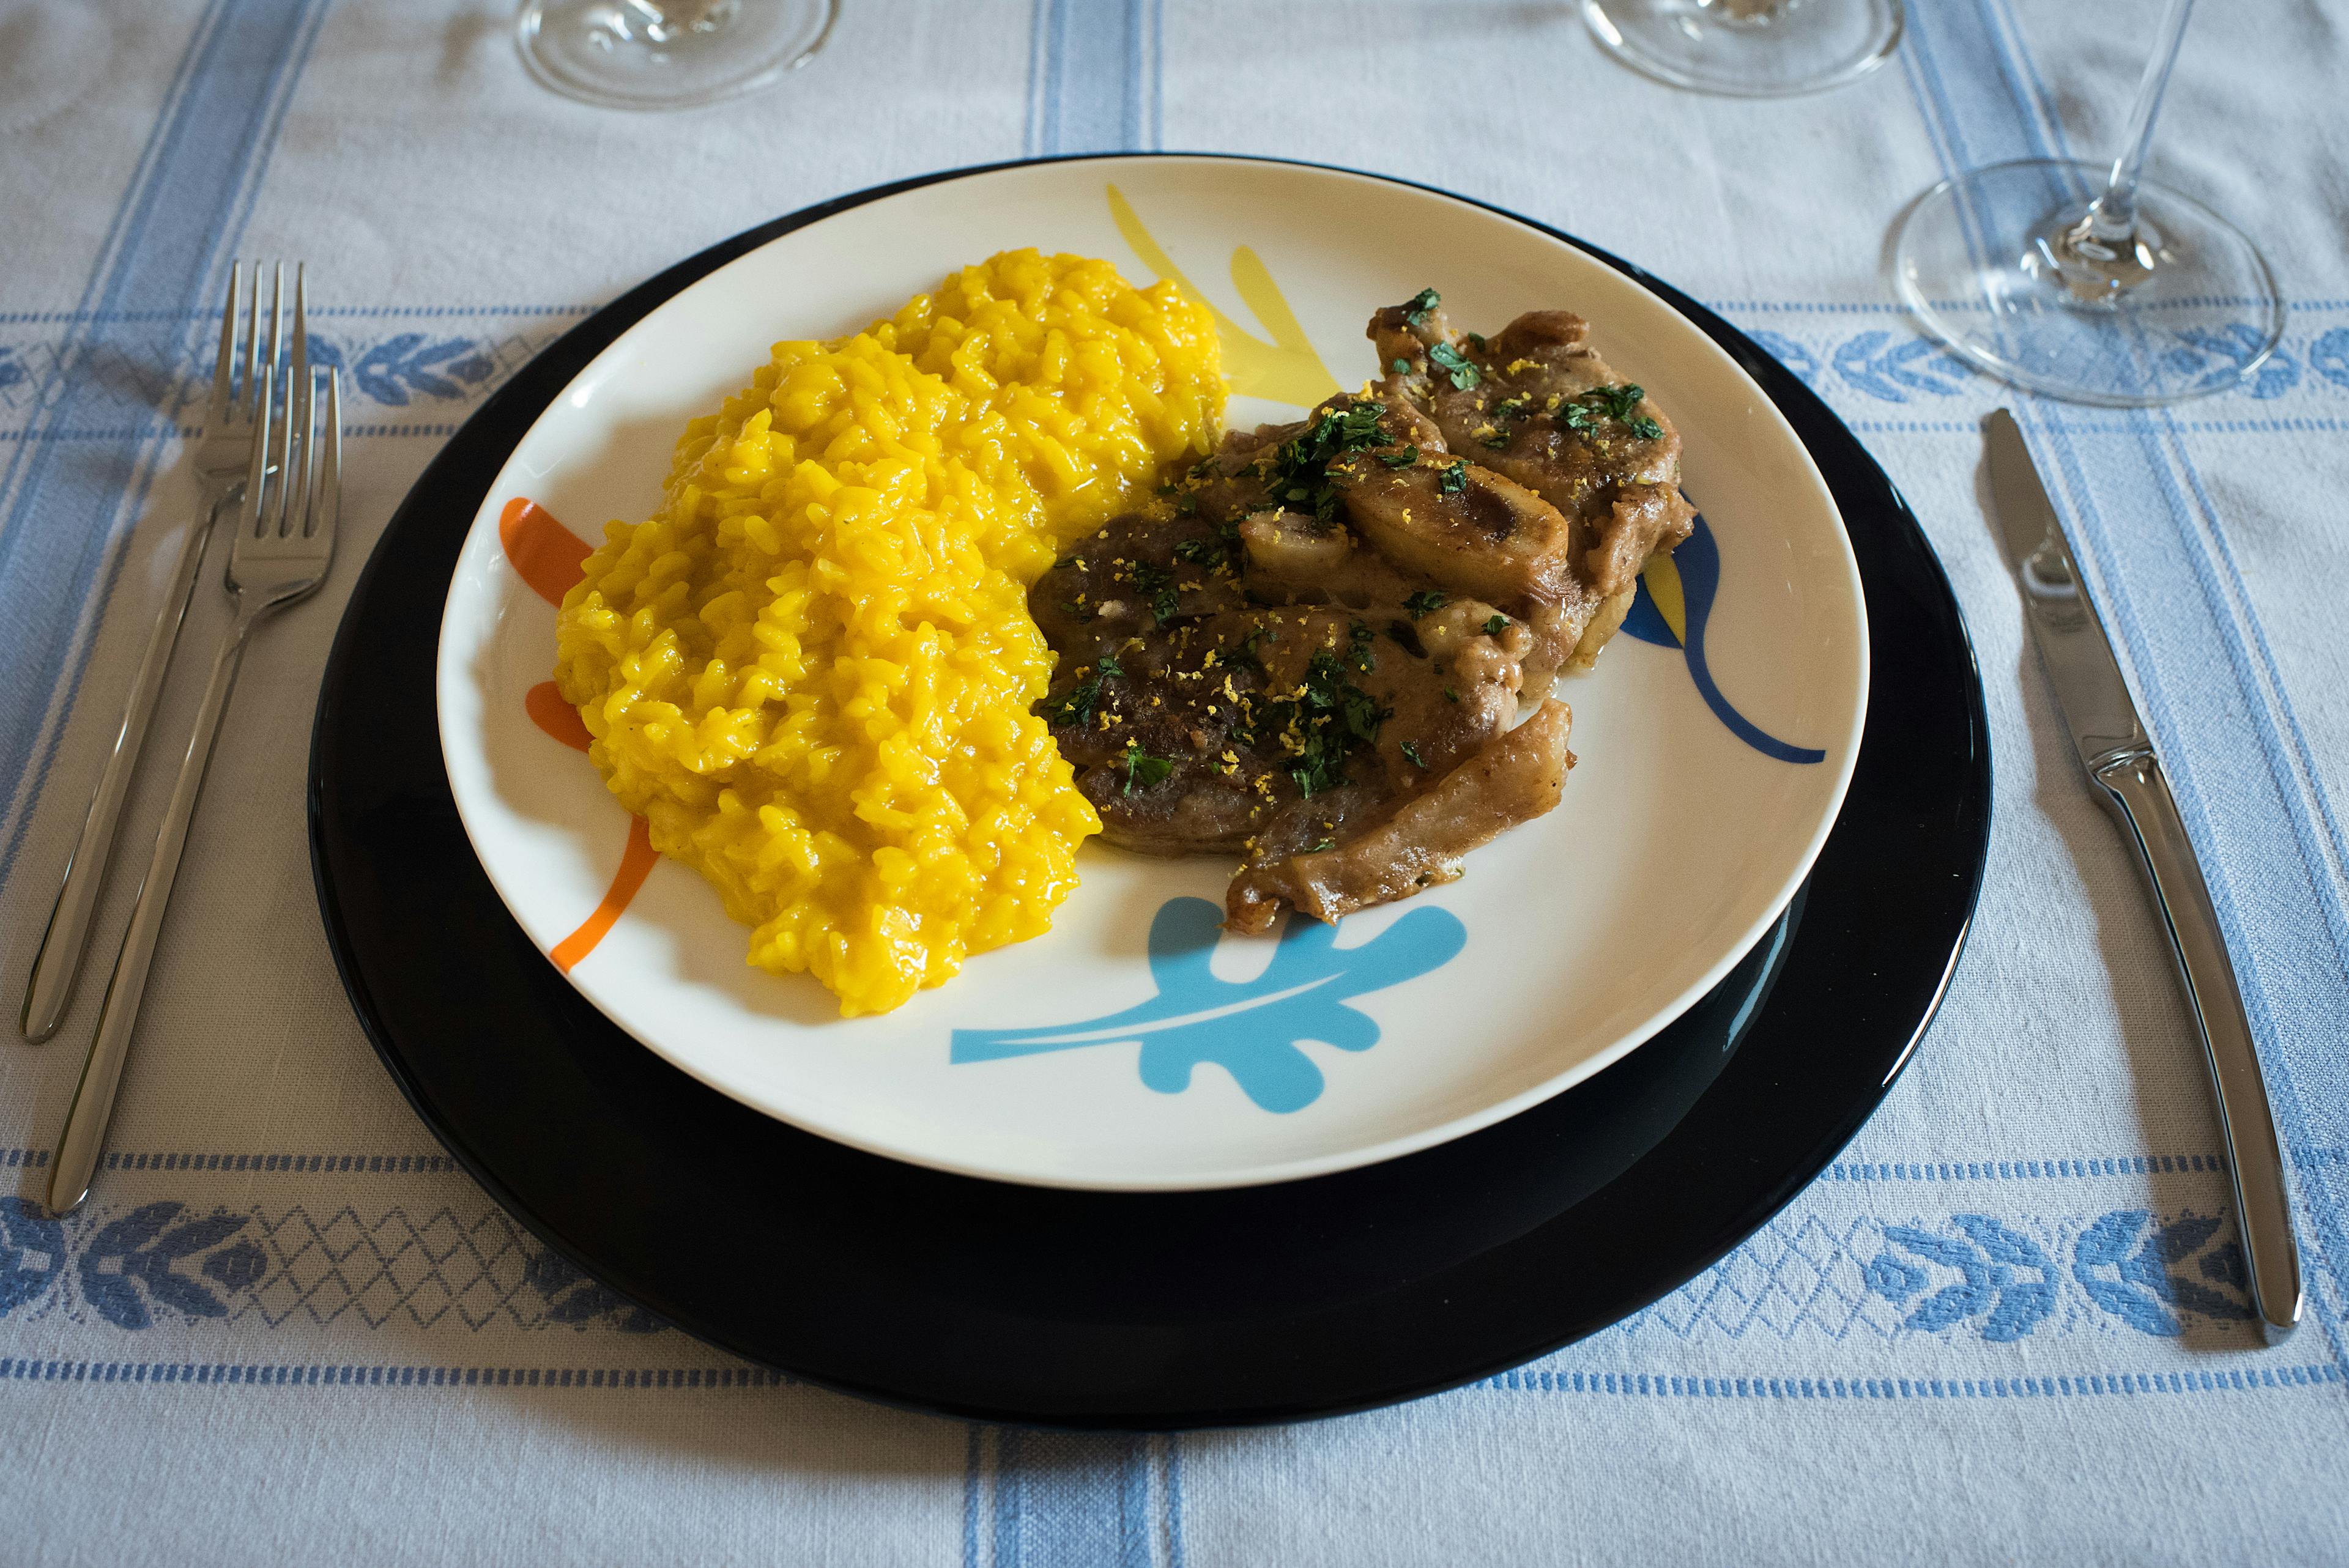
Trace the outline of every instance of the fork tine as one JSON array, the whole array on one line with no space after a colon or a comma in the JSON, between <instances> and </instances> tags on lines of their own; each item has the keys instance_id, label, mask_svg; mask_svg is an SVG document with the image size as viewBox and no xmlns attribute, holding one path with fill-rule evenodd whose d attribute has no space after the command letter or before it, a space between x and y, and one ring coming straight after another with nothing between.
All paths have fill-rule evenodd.
<instances>
[{"instance_id":1,"label":"fork tine","mask_svg":"<svg viewBox=\"0 0 2349 1568\"><path fill-rule=\"evenodd\" d=\"M339 404L339 368L335 366L326 367L326 417L324 457L316 492L316 513L310 520L309 537L332 542L338 520L341 455L341 418Z\"/></svg>"},{"instance_id":2,"label":"fork tine","mask_svg":"<svg viewBox=\"0 0 2349 1568\"><path fill-rule=\"evenodd\" d=\"M265 498L265 478L268 472L268 455L274 369L274 366L262 370L258 391L256 424L245 482L240 529L243 537L258 537Z\"/></svg>"},{"instance_id":3,"label":"fork tine","mask_svg":"<svg viewBox=\"0 0 2349 1568\"><path fill-rule=\"evenodd\" d=\"M276 384L285 388L276 411L277 433L268 458L275 474L268 508L263 517L261 531L264 537L283 538L286 535L297 446L307 438L297 419L302 393L288 378L280 378ZM299 514L292 514L295 526L299 526Z\"/></svg>"},{"instance_id":4,"label":"fork tine","mask_svg":"<svg viewBox=\"0 0 2349 1568\"><path fill-rule=\"evenodd\" d=\"M297 263L295 273L293 320L292 369L288 385L307 397L311 390L306 334L306 303L305 263Z\"/></svg>"},{"instance_id":5,"label":"fork tine","mask_svg":"<svg viewBox=\"0 0 2349 1568\"><path fill-rule=\"evenodd\" d=\"M220 341L213 382L207 412L206 431L218 431L231 418L240 263L233 262L228 280L226 303L221 326Z\"/></svg>"},{"instance_id":6,"label":"fork tine","mask_svg":"<svg viewBox=\"0 0 2349 1568\"><path fill-rule=\"evenodd\" d=\"M304 378L291 384L287 414L294 440L289 442L287 465L284 476L287 535L306 537L316 463L316 443L315 431L316 384L305 372Z\"/></svg>"},{"instance_id":7,"label":"fork tine","mask_svg":"<svg viewBox=\"0 0 2349 1568\"><path fill-rule=\"evenodd\" d=\"M266 351L270 364L274 368L282 365L281 359L285 288L284 268L281 262L274 264L274 277L270 304L270 331ZM278 384L291 389L288 384L281 380Z\"/></svg>"},{"instance_id":8,"label":"fork tine","mask_svg":"<svg viewBox=\"0 0 2349 1568\"><path fill-rule=\"evenodd\" d=\"M246 315L241 394L243 408L243 419L248 423L255 417L259 387L257 362L259 338L260 278L258 262L254 264L251 293L246 302Z\"/></svg>"}]
</instances>

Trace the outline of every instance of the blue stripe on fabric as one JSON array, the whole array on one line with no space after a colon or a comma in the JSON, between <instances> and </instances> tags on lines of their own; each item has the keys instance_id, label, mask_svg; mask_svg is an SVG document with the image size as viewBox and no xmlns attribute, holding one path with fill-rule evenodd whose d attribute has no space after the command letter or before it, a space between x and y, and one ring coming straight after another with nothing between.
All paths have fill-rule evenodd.
<instances>
[{"instance_id":1,"label":"blue stripe on fabric","mask_svg":"<svg viewBox=\"0 0 2349 1568\"><path fill-rule=\"evenodd\" d=\"M2042 417L2040 399L2017 399L2054 459L2113 623L2135 668L2190 836L2206 850L2205 869L2222 928L2244 978L2247 1010L2267 1067L2280 1131L2293 1159L2317 1260L2339 1285L2349 1286L2344 1201L2327 1164L2302 1154L2349 1141L2349 1099L2334 1045L2345 1021L2341 979L2349 967L2349 932L2331 854L2339 835L2317 832L2309 807L2333 825L2309 759L2289 756L2281 734L2256 715L2290 715L2261 632L2246 633L2249 595L2222 584L2173 474L2173 459L2191 472L2190 460L2151 415L2137 414L2105 430L2119 440L2092 443L2084 426ZM2060 133L1996 0L1917 8L1909 35L1921 109L1947 172L2023 156L2064 156ZM2300 875L2259 875L2241 887L2223 871L2229 863L2255 867L2286 837L2299 849ZM2116 540L2119 530L2167 518L2169 535ZM2345 1356L2337 1324L2323 1324L2336 1362ZM2158 617L2139 615L2137 603L2160 606Z\"/></svg>"},{"instance_id":2,"label":"blue stripe on fabric","mask_svg":"<svg viewBox=\"0 0 2349 1568\"><path fill-rule=\"evenodd\" d=\"M2052 1375L1959 1378L1799 1377L1741 1377L1517 1369L1483 1381L1475 1387L1504 1391L1621 1396L1654 1399L1669 1398L1808 1400L2050 1398L2282 1391L2336 1386L2349 1379L2340 1367L2326 1363L2249 1370Z\"/></svg>"},{"instance_id":3,"label":"blue stripe on fabric","mask_svg":"<svg viewBox=\"0 0 2349 1568\"><path fill-rule=\"evenodd\" d=\"M188 83L224 1L213 0L197 19L160 103L158 116L118 203L74 311L58 314L58 318L75 324L96 318L91 304L119 256L124 228L131 214L136 196L144 190L166 146ZM60 343L50 378L35 395L30 418L36 418L58 397L70 379L68 371L78 361L82 335L74 332ZM0 473L0 501L13 494L25 455L19 452Z\"/></svg>"},{"instance_id":4,"label":"blue stripe on fabric","mask_svg":"<svg viewBox=\"0 0 2349 1568\"><path fill-rule=\"evenodd\" d=\"M800 1380L781 1372L753 1367L668 1368L449 1366L405 1364L118 1361L0 1357L0 1381L145 1385L183 1384L271 1387L363 1387L373 1388L517 1387L578 1388L627 1391L685 1391L799 1387Z\"/></svg>"},{"instance_id":5,"label":"blue stripe on fabric","mask_svg":"<svg viewBox=\"0 0 2349 1568\"><path fill-rule=\"evenodd\" d=\"M1665 1398L1814 1400L1941 1400L2182 1396L2300 1390L2337 1387L2349 1379L2338 1367L2320 1363L2243 1369L1970 1377L1750 1377L1513 1370L1470 1386L1477 1390ZM0 1357L0 1382L61 1382L123 1387L185 1385L254 1388L347 1387L419 1389L510 1387L676 1393L802 1387L790 1375L757 1367L664 1368L446 1366L415 1364L137 1361ZM1028 1557L996 1555L993 1568L1151 1568L1147 1527L1131 1547L1125 1538L1067 1542L1072 1555L1036 1555L1029 1536L1019 1536L1010 1549ZM1146 1439L1004 1432L1021 1445L1117 1444L1141 1449ZM1169 1535L1169 1568L1184 1568L1179 1535ZM1061 1551L1061 1543L1046 1541L1045 1551Z\"/></svg>"},{"instance_id":6,"label":"blue stripe on fabric","mask_svg":"<svg viewBox=\"0 0 2349 1568\"><path fill-rule=\"evenodd\" d=\"M1037 1432L1006 1428L999 1436L994 1491L991 1568L1152 1568L1147 1440L1139 1437Z\"/></svg>"},{"instance_id":7,"label":"blue stripe on fabric","mask_svg":"<svg viewBox=\"0 0 2349 1568\"><path fill-rule=\"evenodd\" d=\"M1162 26L1161 0L1037 0L1032 22L1029 150L1031 155L1154 150L1160 143L1161 117L1159 53Z\"/></svg>"},{"instance_id":8,"label":"blue stripe on fabric","mask_svg":"<svg viewBox=\"0 0 2349 1568\"><path fill-rule=\"evenodd\" d=\"M255 0L227 12L198 41L184 87L160 129L140 188L130 196L114 258L88 306L90 327L66 375L48 422L58 428L150 420L157 412L131 389L90 374L93 357L155 366L177 402L176 371L187 355L185 315L209 295L220 256L236 232L231 213L249 208L254 174L273 143L290 87L316 32L324 0ZM0 888L13 871L33 813L32 803L56 754L84 666L85 624L94 596L109 592L124 559L125 517L135 518L152 474L153 445L108 449L36 440L23 444L24 473L0 531L0 612L20 629L20 645L45 656L13 662L0 675L0 786L16 819L0 860Z\"/></svg>"}]
</instances>

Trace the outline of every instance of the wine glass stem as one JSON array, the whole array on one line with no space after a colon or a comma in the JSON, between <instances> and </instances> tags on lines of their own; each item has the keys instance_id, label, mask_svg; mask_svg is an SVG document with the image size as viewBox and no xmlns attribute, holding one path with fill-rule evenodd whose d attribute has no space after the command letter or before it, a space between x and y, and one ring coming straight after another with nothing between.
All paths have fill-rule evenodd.
<instances>
[{"instance_id":1,"label":"wine glass stem","mask_svg":"<svg viewBox=\"0 0 2349 1568\"><path fill-rule=\"evenodd\" d=\"M2195 0L2170 0L2160 26L2156 46L2141 82L2121 150L2113 162L2105 191L2090 205L2088 229L2093 239L2114 247L2126 246L2137 231L2137 192L2142 169L2151 146L2159 109L2182 44Z\"/></svg>"}]
</instances>

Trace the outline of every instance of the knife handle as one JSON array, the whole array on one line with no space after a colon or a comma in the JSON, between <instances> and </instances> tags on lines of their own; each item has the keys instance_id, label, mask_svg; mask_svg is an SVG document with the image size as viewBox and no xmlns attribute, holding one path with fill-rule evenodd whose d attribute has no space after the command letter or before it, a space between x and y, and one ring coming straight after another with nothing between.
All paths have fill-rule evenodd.
<instances>
[{"instance_id":1,"label":"knife handle","mask_svg":"<svg viewBox=\"0 0 2349 1568\"><path fill-rule=\"evenodd\" d=\"M2132 751L2093 770L2100 796L2134 844L2170 942L2205 1050L2230 1164L2239 1225L2248 1261L2253 1301L2274 1340L2292 1331L2302 1317L2303 1293L2282 1154L2239 986L2206 885L2158 757L2149 751Z\"/></svg>"}]
</instances>

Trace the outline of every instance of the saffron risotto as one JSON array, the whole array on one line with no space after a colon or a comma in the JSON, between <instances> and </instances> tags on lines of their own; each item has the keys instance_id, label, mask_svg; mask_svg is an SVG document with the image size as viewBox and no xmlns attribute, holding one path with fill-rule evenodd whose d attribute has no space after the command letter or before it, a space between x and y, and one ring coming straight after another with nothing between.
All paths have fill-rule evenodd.
<instances>
[{"instance_id":1,"label":"saffron risotto","mask_svg":"<svg viewBox=\"0 0 2349 1568\"><path fill-rule=\"evenodd\" d=\"M1026 609L1025 592L1066 542L1139 501L1168 466L1207 451L1225 395L1211 316L1167 283L1137 291L1104 262L1025 250L968 267L863 331L832 342L781 342L748 388L688 427L677 447L662 510L644 522L612 521L559 613L557 682L593 737L589 756L624 806L647 819L655 849L698 869L750 932L748 961L771 972L810 972L837 994L843 1016L887 1011L957 973L966 955L1040 934L1076 882L1075 853L1101 824L1030 704L1046 693L1053 658Z\"/></svg>"}]
</instances>

